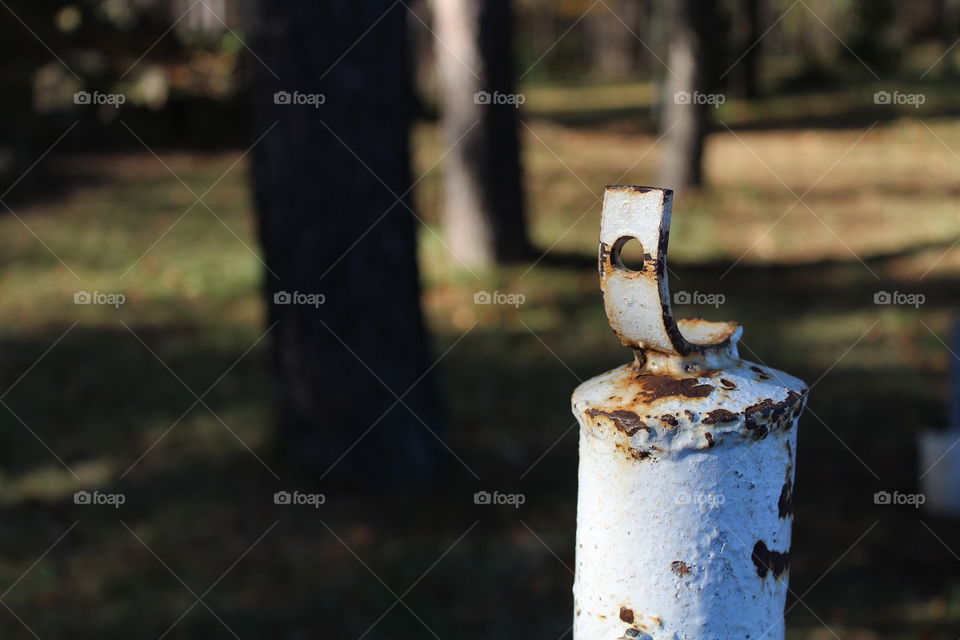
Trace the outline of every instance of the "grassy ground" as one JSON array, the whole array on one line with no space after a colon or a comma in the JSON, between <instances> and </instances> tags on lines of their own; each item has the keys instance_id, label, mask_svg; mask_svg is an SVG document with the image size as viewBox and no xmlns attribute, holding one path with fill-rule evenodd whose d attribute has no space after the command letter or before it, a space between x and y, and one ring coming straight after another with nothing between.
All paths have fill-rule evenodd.
<instances>
[{"instance_id":1,"label":"grassy ground","mask_svg":"<svg viewBox=\"0 0 960 640\"><path fill-rule=\"evenodd\" d=\"M560 638L570 626L577 438L567 400L576 383L629 358L606 327L593 266L602 186L610 182L651 184L657 163L656 136L629 114L650 92L636 85L579 89L549 87L531 90L523 132L535 240L549 254L541 260L486 274L463 270L443 247L437 222L442 146L431 124L416 131L425 300L452 418L450 482L430 496L364 497L329 490L322 508L274 505L273 492L301 486L274 459L271 403L252 211L241 152L161 153L162 161L198 195L216 184L200 206L187 188L150 153L52 156L40 164L41 188L15 188L7 199L16 213L0 217L0 373L6 409L0 408L0 506L6 526L0 528L1 637L88 638L254 638L360 637L392 638L454 638ZM815 385L801 435L789 629L791 639L955 639L960 633L960 525L913 509L873 504L874 491L916 491L914 433L942 422L949 356L942 343L957 299L960 221L956 211L960 119L934 111L885 111L858 123L844 117L870 101L874 86L841 91L835 127L775 126L797 120L796 101L723 105L706 156L711 187L697 197L681 194L674 209L672 290L724 294L721 308L680 307L679 313L744 323L744 355L800 376ZM526 494L521 509L474 506L473 492L482 489ZM73 504L77 489L124 493L120 509ZM521 292L527 299L519 308L474 305L475 291ZM880 290L925 294L920 307L874 305ZM121 307L73 304L79 290L125 294ZM584 103L610 105L586 113Z\"/></svg>"}]
</instances>

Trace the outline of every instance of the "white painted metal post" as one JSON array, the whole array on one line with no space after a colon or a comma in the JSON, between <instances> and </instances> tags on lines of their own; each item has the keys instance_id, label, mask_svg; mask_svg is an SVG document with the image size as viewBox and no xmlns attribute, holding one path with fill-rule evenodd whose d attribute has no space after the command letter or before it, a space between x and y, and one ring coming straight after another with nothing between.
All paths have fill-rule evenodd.
<instances>
[{"instance_id":1,"label":"white painted metal post","mask_svg":"<svg viewBox=\"0 0 960 640\"><path fill-rule=\"evenodd\" d=\"M743 329L736 323L673 319L666 273L666 254L672 192L663 189L617 186L606 189L600 235L600 277L608 320L623 344L635 350L635 361L584 382L573 394L573 411L581 425L574 640L633 638L652 640L714 640L784 638L783 617L788 578L797 419L805 404L807 388L800 380L775 370L740 360L736 346ZM630 241L640 241L645 255L642 269L628 270L620 260L621 249Z\"/></svg>"},{"instance_id":2,"label":"white painted metal post","mask_svg":"<svg viewBox=\"0 0 960 640\"><path fill-rule=\"evenodd\" d=\"M948 399L948 420L947 429L929 429L920 433L918 441L921 493L925 508L934 514L955 517L960 516L960 449L957 445L960 440L960 361L953 357L951 364L950 395ZM956 353L960 346L960 321L955 321L952 330L952 353Z\"/></svg>"}]
</instances>

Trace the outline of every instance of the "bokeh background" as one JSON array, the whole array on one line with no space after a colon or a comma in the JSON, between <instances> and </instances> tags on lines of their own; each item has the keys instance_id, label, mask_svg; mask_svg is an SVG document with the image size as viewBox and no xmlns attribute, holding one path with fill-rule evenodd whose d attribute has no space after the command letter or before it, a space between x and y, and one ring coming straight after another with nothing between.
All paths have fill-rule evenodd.
<instances>
[{"instance_id":1,"label":"bokeh background","mask_svg":"<svg viewBox=\"0 0 960 640\"><path fill-rule=\"evenodd\" d=\"M452 170L444 133L444 63L460 44L439 29L436 8L420 1L385 3L367 19L400 11L409 31L414 226L432 370L444 419L441 478L415 490L398 490L387 480L363 487L323 481L323 469L294 468L283 454L269 309L250 164L263 131L253 107L269 55L256 49L257 13L233 0L2 0L0 8L0 455L0 634L4 638L570 638L575 522L577 433L568 400L576 384L630 358L606 326L594 265L603 185L615 183L677 187L670 255L671 287L704 304L677 305L677 314L741 321L744 357L796 374L813 386L809 409L801 420L788 638L952 640L960 636L960 527L955 520L906 505L876 504L875 492L920 492L916 437L922 429L946 425L952 348L949 337L960 277L960 90L960 20L955 0L724 0L713 3L712 45L699 58L713 63L703 156L684 160L703 169L700 184L659 183L670 152L671 49L684 32L666 2L651 0L516 0L511 13L515 111L529 249L507 261L462 260L452 249L445 181ZM477 490L521 494L521 507L474 504ZM276 504L274 493L286 490L324 496L321 506ZM342 464L376 480L385 460L349 455ZM78 490L122 497L123 505L76 503ZM519 304L478 304L481 292L508 294ZM82 304L81 293L112 295L117 304ZM363 432L369 424L322 424L318 427ZM355 18L348 39L361 42L366 32ZM269 11L293 12L297 3L277 2ZM328 361L332 385L344 361ZM880 292L904 294L884 305Z\"/></svg>"}]
</instances>

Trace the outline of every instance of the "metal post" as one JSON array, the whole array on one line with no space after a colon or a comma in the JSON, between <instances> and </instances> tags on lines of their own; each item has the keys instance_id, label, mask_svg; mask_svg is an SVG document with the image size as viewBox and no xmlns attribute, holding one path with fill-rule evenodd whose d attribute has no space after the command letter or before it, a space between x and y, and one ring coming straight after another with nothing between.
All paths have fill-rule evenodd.
<instances>
[{"instance_id":1,"label":"metal post","mask_svg":"<svg viewBox=\"0 0 960 640\"><path fill-rule=\"evenodd\" d=\"M951 372L947 414L948 420L947 429L929 429L921 432L918 437L919 467L922 502L927 510L938 515L955 517L960 516L960 447L957 446L960 441L960 361L955 356L951 361ZM952 329L952 344L951 355L956 353L960 346L960 321L954 321Z\"/></svg>"},{"instance_id":2,"label":"metal post","mask_svg":"<svg viewBox=\"0 0 960 640\"><path fill-rule=\"evenodd\" d=\"M806 401L807 386L795 377L739 359L737 343L743 331L736 322L709 322L699 319L674 321L665 269L672 191L662 189L618 186L606 189L600 235L600 277L607 317L622 343L634 351L635 361L584 382L573 394L573 411L581 424L574 638L578 640L633 638L652 640L729 640L733 638L783 639L791 531L797 420ZM645 254L642 269L630 270L620 260L620 251L630 241L639 241Z\"/></svg>"}]
</instances>

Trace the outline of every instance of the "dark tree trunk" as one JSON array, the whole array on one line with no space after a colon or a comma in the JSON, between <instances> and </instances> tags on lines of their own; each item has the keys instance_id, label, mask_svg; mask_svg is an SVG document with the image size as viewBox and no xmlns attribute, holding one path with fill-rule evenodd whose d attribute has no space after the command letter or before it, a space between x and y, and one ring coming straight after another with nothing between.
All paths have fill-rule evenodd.
<instances>
[{"instance_id":1,"label":"dark tree trunk","mask_svg":"<svg viewBox=\"0 0 960 640\"><path fill-rule=\"evenodd\" d=\"M419 304L419 279L415 251L415 230L410 203L409 126L411 101L407 59L407 26L404 6L388 0L259 0L253 17L250 67L253 73L253 100L257 135L271 129L254 149L254 181L263 250L269 273L265 287L279 376L283 449L313 474L343 481L377 485L422 484L433 478L441 459L438 441L430 431L439 432L436 399L428 371L428 346ZM287 303L293 293L325 295L323 305ZM323 94L324 105L295 104L306 96Z\"/></svg>"},{"instance_id":2,"label":"dark tree trunk","mask_svg":"<svg viewBox=\"0 0 960 640\"><path fill-rule=\"evenodd\" d=\"M703 164L703 152L709 123L707 97L715 90L717 74L714 66L717 50L716 32L718 22L718 0L677 0L671 6L673 15L666 23L669 29L667 65L670 69L665 77L661 125L665 152L661 157L660 186L681 192L685 189L702 187L704 183Z\"/></svg>"},{"instance_id":3,"label":"dark tree trunk","mask_svg":"<svg viewBox=\"0 0 960 640\"><path fill-rule=\"evenodd\" d=\"M761 0L741 0L741 14L736 19L740 40L739 55L743 56L739 63L739 69L735 75L739 80L740 94L747 98L754 98L758 96L758 81L759 65L763 45L761 25Z\"/></svg>"},{"instance_id":4,"label":"dark tree trunk","mask_svg":"<svg viewBox=\"0 0 960 640\"><path fill-rule=\"evenodd\" d=\"M511 0L433 0L438 38L437 51L445 145L450 148L445 161L445 189L444 222L448 245L459 260L469 265L486 265L519 260L529 255L519 137L513 53L513 18Z\"/></svg>"},{"instance_id":5,"label":"dark tree trunk","mask_svg":"<svg viewBox=\"0 0 960 640\"><path fill-rule=\"evenodd\" d=\"M942 75L946 77L951 77L957 75L958 69L951 51L956 42L956 37L960 23L960 0L942 0L941 7L941 40L944 50L943 68Z\"/></svg>"},{"instance_id":6,"label":"dark tree trunk","mask_svg":"<svg viewBox=\"0 0 960 640\"><path fill-rule=\"evenodd\" d=\"M429 0L406 0L409 9L408 22L411 54L409 58L415 105L414 120L422 118L432 119L437 117L436 97L437 93L437 79L435 37L430 16Z\"/></svg>"},{"instance_id":7,"label":"dark tree trunk","mask_svg":"<svg viewBox=\"0 0 960 640\"><path fill-rule=\"evenodd\" d=\"M645 51L640 51L641 45L637 38L640 33L645 8L643 0L621 0L617 2L608 2L609 9L603 5L597 5L587 18L586 23L590 41L591 68L594 74L606 78L625 79L638 70L641 57Z\"/></svg>"}]
</instances>

